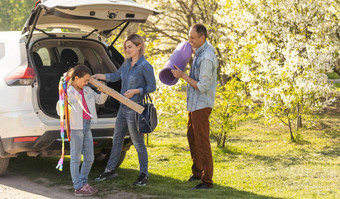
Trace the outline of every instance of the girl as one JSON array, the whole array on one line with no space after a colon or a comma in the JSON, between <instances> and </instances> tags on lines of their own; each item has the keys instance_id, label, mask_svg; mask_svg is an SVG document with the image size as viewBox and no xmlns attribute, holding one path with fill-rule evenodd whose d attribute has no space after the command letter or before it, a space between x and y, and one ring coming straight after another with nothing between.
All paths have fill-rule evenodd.
<instances>
[{"instance_id":1,"label":"girl","mask_svg":"<svg viewBox=\"0 0 340 199\"><path fill-rule=\"evenodd\" d=\"M91 123L91 119L95 122L97 122L97 115L95 105L95 103L102 104L107 100L107 94L102 93L98 94L89 87L87 85L91 76L91 71L86 65L77 65L67 73L71 76L70 86L67 91L68 97L68 101L72 108L70 110L70 127L71 131L70 152L71 157L70 168L72 180L76 196L90 196L99 191L92 187L87 183L90 170L94 159L93 142L92 133L90 127ZM79 168L81 161L81 155L83 155L83 163L79 172ZM56 110L59 111L58 105Z\"/></svg>"},{"instance_id":2,"label":"girl","mask_svg":"<svg viewBox=\"0 0 340 199\"><path fill-rule=\"evenodd\" d=\"M144 53L145 47L144 42L141 36L133 33L132 35L128 36L124 43L124 49L127 59L115 73L99 74L94 75L93 78L105 80L111 82L122 80L121 94L137 103L142 104L143 96L156 90L156 83L153 68L148 61L144 58ZM148 156L146 146L145 146L143 134L139 133L137 130L135 118L135 111L131 109L123 104L120 104L120 106L116 120L115 131L113 137L113 144L110 157L107 163L105 170L95 181L103 181L107 179L113 178L117 175L114 170L117 166L122 149L124 137L127 130L138 153L140 168L139 176L133 184L137 186L146 186L148 182Z\"/></svg>"}]
</instances>

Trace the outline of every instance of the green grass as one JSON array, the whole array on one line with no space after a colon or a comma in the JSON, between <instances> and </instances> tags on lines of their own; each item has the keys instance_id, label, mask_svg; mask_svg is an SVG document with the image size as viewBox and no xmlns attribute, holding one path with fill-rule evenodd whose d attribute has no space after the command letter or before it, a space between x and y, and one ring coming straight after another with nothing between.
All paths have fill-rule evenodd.
<instances>
[{"instance_id":1,"label":"green grass","mask_svg":"<svg viewBox=\"0 0 340 199\"><path fill-rule=\"evenodd\" d=\"M123 163L117 171L119 175L116 179L99 183L94 182L94 178L102 172L105 166L98 164L94 165L90 175L90 183L101 191L100 197L105 198L119 190L137 194L138 198L148 197L157 198L340 198L340 114L339 107L331 107L327 112L331 114L322 113L317 115L317 119L312 122L304 121L305 126L299 133L299 143L292 143L289 139L289 134L286 128L280 125L270 126L265 126L259 121L255 120L242 123L239 128L228 135L227 145L225 148L217 147L215 139L211 137L214 163L214 188L210 190L189 191L189 189L197 184L186 182L190 174L191 159L185 130L163 125L166 121L170 125L173 118L165 117L160 117L161 123L156 132L149 135L148 151L149 155L149 185L145 187L136 187L131 184L138 176L138 159L134 146L129 150ZM48 186L68 186L71 193L73 191L69 169L69 159L66 159L64 171L60 172L55 169L58 157L42 158L19 157L11 160L9 170L25 175L39 183L42 176L50 180Z\"/></svg>"},{"instance_id":2,"label":"green grass","mask_svg":"<svg viewBox=\"0 0 340 199\"><path fill-rule=\"evenodd\" d=\"M340 77L337 73L333 72L332 73L328 73L327 75L329 79L340 79Z\"/></svg>"}]
</instances>

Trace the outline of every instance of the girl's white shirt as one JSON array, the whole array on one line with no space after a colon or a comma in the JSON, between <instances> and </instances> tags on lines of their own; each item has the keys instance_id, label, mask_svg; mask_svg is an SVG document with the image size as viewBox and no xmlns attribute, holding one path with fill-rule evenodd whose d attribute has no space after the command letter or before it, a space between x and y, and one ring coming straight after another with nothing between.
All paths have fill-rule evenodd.
<instances>
[{"instance_id":1,"label":"girl's white shirt","mask_svg":"<svg viewBox=\"0 0 340 199\"><path fill-rule=\"evenodd\" d=\"M82 102L82 96L72 85L68 88L67 92L68 96L68 102L71 106L70 111L70 129L77 130L82 130L83 128L83 110L77 99L78 96L80 103ZM91 114L93 123L97 123L98 119L95 104L104 104L107 99L108 95L102 92L99 94L97 93L89 87L87 85L83 88L85 100L90 114ZM59 102L58 100L56 109L59 116Z\"/></svg>"}]
</instances>

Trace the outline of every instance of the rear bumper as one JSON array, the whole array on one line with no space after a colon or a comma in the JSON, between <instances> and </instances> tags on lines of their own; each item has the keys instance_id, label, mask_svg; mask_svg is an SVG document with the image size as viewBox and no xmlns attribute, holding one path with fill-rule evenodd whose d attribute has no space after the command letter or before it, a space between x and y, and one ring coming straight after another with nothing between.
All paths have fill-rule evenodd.
<instances>
[{"instance_id":1,"label":"rear bumper","mask_svg":"<svg viewBox=\"0 0 340 199\"><path fill-rule=\"evenodd\" d=\"M60 136L60 131L46 131L43 135L38 137L35 141L17 141L14 137L10 138L6 138L0 139L0 157L3 158L10 157L14 157L22 153L26 153L30 156L48 156L57 155L61 154L62 140ZM108 128L110 129L91 129L93 137L94 143L94 154L100 153L104 149L108 149L112 147L112 140L114 129ZM128 151L132 143L130 137L126 137L124 141L123 150ZM65 154L69 154L69 142L65 132Z\"/></svg>"}]
</instances>

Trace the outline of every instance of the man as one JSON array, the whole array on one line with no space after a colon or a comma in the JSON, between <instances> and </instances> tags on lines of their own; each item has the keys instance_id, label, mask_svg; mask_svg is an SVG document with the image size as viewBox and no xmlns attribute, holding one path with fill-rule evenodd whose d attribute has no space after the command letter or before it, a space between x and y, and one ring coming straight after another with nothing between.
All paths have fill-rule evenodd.
<instances>
[{"instance_id":1,"label":"man","mask_svg":"<svg viewBox=\"0 0 340 199\"><path fill-rule=\"evenodd\" d=\"M188 181L189 182L197 180L201 180L201 183L194 187L192 190L199 189L208 189L213 187L213 183L212 179L213 175L213 164L212 155L209 137L209 116L214 105L217 81L217 72L218 62L212 45L206 41L207 35L207 31L204 25L200 24L196 24L189 30L189 42L193 47L195 55L189 76L182 71L175 65L176 70L171 71L176 78L183 78L188 83L187 94L187 108L189 112L188 117L189 115L187 134L191 155L193 161L192 170L192 174Z\"/></svg>"}]
</instances>

